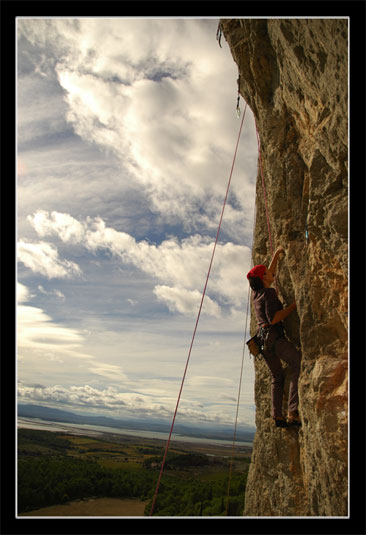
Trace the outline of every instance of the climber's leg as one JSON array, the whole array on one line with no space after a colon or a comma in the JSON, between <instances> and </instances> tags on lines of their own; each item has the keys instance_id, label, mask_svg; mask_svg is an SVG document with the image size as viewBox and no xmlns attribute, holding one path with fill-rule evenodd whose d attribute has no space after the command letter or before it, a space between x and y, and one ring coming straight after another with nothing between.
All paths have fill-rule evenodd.
<instances>
[{"instance_id":1,"label":"climber's leg","mask_svg":"<svg viewBox=\"0 0 366 535\"><path fill-rule=\"evenodd\" d=\"M289 368L289 378L290 380L289 385L288 408L288 413L296 413L298 409L299 398L298 395L298 380L300 372L301 354L296 348L293 343L290 342L284 338L280 338L275 345L275 354L288 364Z\"/></svg>"},{"instance_id":2,"label":"climber's leg","mask_svg":"<svg viewBox=\"0 0 366 535\"><path fill-rule=\"evenodd\" d=\"M272 404L272 415L275 419L278 418L283 418L282 407L283 400L284 380L284 374L281 362L279 358L275 354L271 353L265 352L264 358L270 370L272 378L271 388Z\"/></svg>"}]
</instances>

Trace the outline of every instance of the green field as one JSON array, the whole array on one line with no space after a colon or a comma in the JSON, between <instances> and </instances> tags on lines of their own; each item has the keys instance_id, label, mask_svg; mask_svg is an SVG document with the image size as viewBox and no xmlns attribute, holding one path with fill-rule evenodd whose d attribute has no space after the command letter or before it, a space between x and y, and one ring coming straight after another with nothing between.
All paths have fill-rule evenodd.
<instances>
[{"instance_id":1,"label":"green field","mask_svg":"<svg viewBox=\"0 0 366 535\"><path fill-rule=\"evenodd\" d=\"M72 503L76 500L93 500L102 499L135 500L146 505L145 514L149 515L166 443L158 440L108 435L99 438L28 429L18 429L18 514L35 515L40 508ZM246 482L250 459L250 450L236 451L233 460L229 504L227 498L229 469L231 460L226 447L172 443L167 456L154 512L158 516L225 516L227 508L229 516L242 515Z\"/></svg>"}]
</instances>

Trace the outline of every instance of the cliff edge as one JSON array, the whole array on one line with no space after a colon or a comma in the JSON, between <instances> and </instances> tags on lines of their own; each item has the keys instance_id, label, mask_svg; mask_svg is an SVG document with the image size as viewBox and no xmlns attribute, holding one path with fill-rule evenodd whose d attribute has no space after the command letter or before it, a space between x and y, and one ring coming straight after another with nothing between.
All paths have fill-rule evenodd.
<instances>
[{"instance_id":1,"label":"cliff edge","mask_svg":"<svg viewBox=\"0 0 366 535\"><path fill-rule=\"evenodd\" d=\"M285 320L287 335L301 349L302 359L299 391L302 426L299 430L275 428L271 417L270 376L265 362L257 358L255 363L256 434L246 493L244 515L249 516L347 516L348 512L348 168L348 19L222 19L219 24L238 66L240 92L254 113L261 144L261 157L266 189L270 226L274 248L282 244L287 254L280 263L277 283L279 297L286 305L296 299L298 311ZM261 178L258 172L256 199L257 213L254 233L253 264L269 262L271 255ZM252 313L251 332L255 333L256 323Z\"/></svg>"}]
</instances>

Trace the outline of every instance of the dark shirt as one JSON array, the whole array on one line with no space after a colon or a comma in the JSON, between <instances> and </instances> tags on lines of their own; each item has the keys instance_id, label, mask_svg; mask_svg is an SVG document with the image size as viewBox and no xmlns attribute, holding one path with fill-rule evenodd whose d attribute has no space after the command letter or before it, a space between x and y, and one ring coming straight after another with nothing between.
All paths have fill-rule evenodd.
<instances>
[{"instance_id":1,"label":"dark shirt","mask_svg":"<svg viewBox=\"0 0 366 535\"><path fill-rule=\"evenodd\" d=\"M277 296L276 290L273 288L262 288L253 292L253 303L257 319L257 322L259 327L270 324L274 317L276 312L283 309L283 306Z\"/></svg>"}]
</instances>

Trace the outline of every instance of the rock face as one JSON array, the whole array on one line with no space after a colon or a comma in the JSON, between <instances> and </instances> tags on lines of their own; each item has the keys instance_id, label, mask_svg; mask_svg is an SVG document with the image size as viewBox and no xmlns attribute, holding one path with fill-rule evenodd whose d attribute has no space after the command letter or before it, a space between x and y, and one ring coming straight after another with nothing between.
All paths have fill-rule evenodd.
<instances>
[{"instance_id":1,"label":"rock face","mask_svg":"<svg viewBox=\"0 0 366 535\"><path fill-rule=\"evenodd\" d=\"M286 251L285 257L279 262L278 293L282 302L289 305L295 298L298 310L285 320L287 336L301 349L302 357L299 391L302 426L299 430L275 428L271 417L270 376L265 361L255 359L256 380L255 387L256 421L257 429L246 494L244 514L250 516L348 516L348 188L348 19L281 20L247 19L221 19L221 29L239 69L240 93L254 112L261 144L261 156L273 249L282 244ZM270 263L271 251L261 175L259 166L256 200L257 210L253 250L253 264ZM251 330L254 335L256 323L252 313Z\"/></svg>"}]
</instances>

